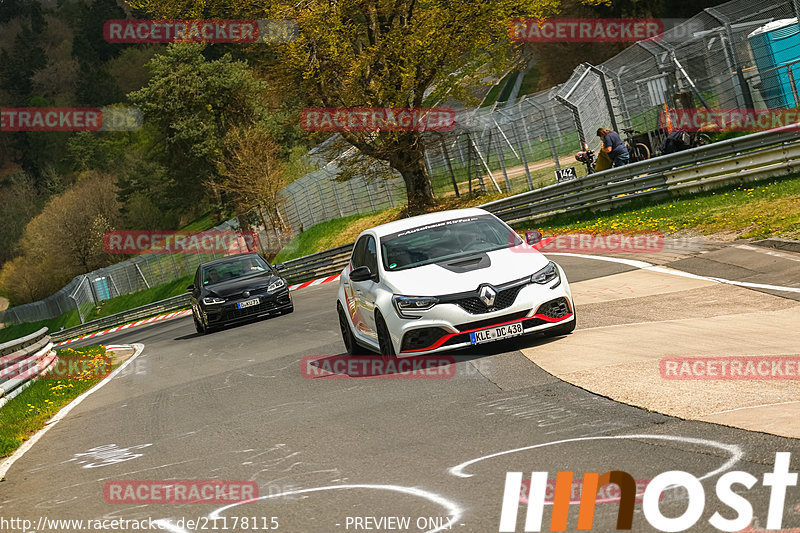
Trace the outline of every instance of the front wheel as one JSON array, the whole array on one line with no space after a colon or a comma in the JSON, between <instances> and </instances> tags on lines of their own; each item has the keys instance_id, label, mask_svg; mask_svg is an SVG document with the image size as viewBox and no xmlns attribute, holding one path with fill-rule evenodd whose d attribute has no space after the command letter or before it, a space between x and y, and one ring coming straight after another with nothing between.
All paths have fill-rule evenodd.
<instances>
[{"instance_id":1,"label":"front wheel","mask_svg":"<svg viewBox=\"0 0 800 533\"><path fill-rule=\"evenodd\" d=\"M337 310L341 333L346 352L350 355L361 355L366 353L364 349L357 343L351 329L346 315L341 305L341 303L337 302Z\"/></svg>"},{"instance_id":2,"label":"front wheel","mask_svg":"<svg viewBox=\"0 0 800 533\"><path fill-rule=\"evenodd\" d=\"M195 314L194 309L192 312L193 321L197 333L201 335L204 335L207 331L205 327L202 323L202 322L198 320Z\"/></svg>"},{"instance_id":3,"label":"front wheel","mask_svg":"<svg viewBox=\"0 0 800 533\"><path fill-rule=\"evenodd\" d=\"M643 161L649 159L651 155L649 148L645 144L641 143L636 143L633 148L633 155L636 161Z\"/></svg>"},{"instance_id":4,"label":"front wheel","mask_svg":"<svg viewBox=\"0 0 800 533\"><path fill-rule=\"evenodd\" d=\"M389 331L384 319L380 313L377 313L375 318L379 344L380 348L380 354L386 359L394 358L396 355Z\"/></svg>"}]
</instances>

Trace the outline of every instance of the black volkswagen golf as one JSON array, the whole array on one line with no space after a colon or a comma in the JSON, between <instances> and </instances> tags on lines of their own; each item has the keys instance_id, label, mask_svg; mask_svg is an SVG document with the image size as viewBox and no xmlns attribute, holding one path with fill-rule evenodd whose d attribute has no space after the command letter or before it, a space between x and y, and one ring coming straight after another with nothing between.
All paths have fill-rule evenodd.
<instances>
[{"instance_id":1,"label":"black volkswagen golf","mask_svg":"<svg viewBox=\"0 0 800 533\"><path fill-rule=\"evenodd\" d=\"M214 329L228 324L271 315L278 315L293 312L293 307L287 281L278 275L276 269L257 254L244 254L223 258L201 264L196 271L194 283L187 288L191 295L191 303L194 322L198 333L204 334Z\"/></svg>"}]
</instances>

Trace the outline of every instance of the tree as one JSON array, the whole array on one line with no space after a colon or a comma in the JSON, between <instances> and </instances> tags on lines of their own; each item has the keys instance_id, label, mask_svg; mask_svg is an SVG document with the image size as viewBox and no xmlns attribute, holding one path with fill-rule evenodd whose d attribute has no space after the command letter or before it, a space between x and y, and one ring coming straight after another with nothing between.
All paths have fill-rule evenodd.
<instances>
[{"instance_id":1,"label":"tree","mask_svg":"<svg viewBox=\"0 0 800 533\"><path fill-rule=\"evenodd\" d=\"M506 70L518 57L508 35L510 19L520 16L544 17L557 12L560 0L476 0L464 2L445 0L311 0L300 2L293 0L263 0L256 2L210 4L202 0L128 0L130 4L163 18L202 18L207 17L240 18L289 18L298 22L300 33L296 40L280 46L284 54L278 66L283 80L290 84L298 83L313 104L325 107L418 107L439 102L448 96L466 96L466 88L491 73L498 74ZM344 132L343 137L364 155L386 162L404 178L411 212L421 211L434 203L432 186L424 164L424 138L421 132Z\"/></svg>"},{"instance_id":2,"label":"tree","mask_svg":"<svg viewBox=\"0 0 800 533\"><path fill-rule=\"evenodd\" d=\"M233 61L229 54L216 61L207 61L203 55L204 44L170 44L163 55L156 55L149 63L151 77L147 86L128 95L131 101L143 111L146 121L157 130L163 149L161 161L178 186L176 190L183 202L200 202L208 191L219 191L219 176L216 163L224 157L224 137L233 128L250 124L260 116L259 94L261 90L244 61ZM218 194L215 201L224 202Z\"/></svg>"},{"instance_id":3,"label":"tree","mask_svg":"<svg viewBox=\"0 0 800 533\"><path fill-rule=\"evenodd\" d=\"M225 139L227 158L220 162L220 172L224 177L223 185L233 201L237 212L243 213L257 207L263 223L267 226L261 208L266 209L272 227L280 229L284 225L278 210L280 203L279 192L286 183L286 173L284 165L279 156L280 148L266 129L255 126L247 128L236 128L230 131Z\"/></svg>"}]
</instances>

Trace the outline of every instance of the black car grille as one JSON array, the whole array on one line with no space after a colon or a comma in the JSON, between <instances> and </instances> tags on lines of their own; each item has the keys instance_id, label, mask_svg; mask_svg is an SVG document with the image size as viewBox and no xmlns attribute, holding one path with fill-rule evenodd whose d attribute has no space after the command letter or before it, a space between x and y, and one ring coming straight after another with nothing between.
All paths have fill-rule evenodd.
<instances>
[{"instance_id":1,"label":"black car grille","mask_svg":"<svg viewBox=\"0 0 800 533\"><path fill-rule=\"evenodd\" d=\"M236 304L231 305L224 308L219 315L218 321L231 321L272 311L289 304L290 302L288 292L276 298L266 299L262 298L258 305L251 306L240 309L236 308Z\"/></svg>"},{"instance_id":2,"label":"black car grille","mask_svg":"<svg viewBox=\"0 0 800 533\"><path fill-rule=\"evenodd\" d=\"M486 306L480 298L476 297L469 297L456 300L453 302L471 314L483 314L508 308L513 305L519 293L524 285L517 286L502 290L498 292L495 298L494 305L490 307Z\"/></svg>"},{"instance_id":3,"label":"black car grille","mask_svg":"<svg viewBox=\"0 0 800 533\"><path fill-rule=\"evenodd\" d=\"M541 305L537 310L536 314L543 315L553 319L561 318L567 315L571 312L568 300L564 296Z\"/></svg>"},{"instance_id":4,"label":"black car grille","mask_svg":"<svg viewBox=\"0 0 800 533\"><path fill-rule=\"evenodd\" d=\"M408 331L403 337L401 351L419 350L426 348L433 344L443 336L449 333L447 330L437 327L430 327L426 328L420 328Z\"/></svg>"}]
</instances>

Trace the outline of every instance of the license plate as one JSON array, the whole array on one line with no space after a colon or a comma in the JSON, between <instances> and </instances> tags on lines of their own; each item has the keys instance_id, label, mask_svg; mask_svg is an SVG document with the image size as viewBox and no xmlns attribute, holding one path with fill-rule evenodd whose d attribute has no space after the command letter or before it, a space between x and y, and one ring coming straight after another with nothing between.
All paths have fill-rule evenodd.
<instances>
[{"instance_id":1,"label":"license plate","mask_svg":"<svg viewBox=\"0 0 800 533\"><path fill-rule=\"evenodd\" d=\"M473 332L470 333L471 343L474 344L478 344L522 335L524 331L523 325L520 321L515 323L509 324L501 326L497 326Z\"/></svg>"},{"instance_id":2,"label":"license plate","mask_svg":"<svg viewBox=\"0 0 800 533\"><path fill-rule=\"evenodd\" d=\"M258 305L260 303L260 299L259 298L255 298L253 299L237 303L237 308L240 309Z\"/></svg>"}]
</instances>

